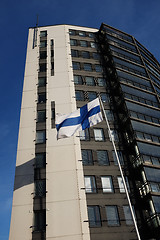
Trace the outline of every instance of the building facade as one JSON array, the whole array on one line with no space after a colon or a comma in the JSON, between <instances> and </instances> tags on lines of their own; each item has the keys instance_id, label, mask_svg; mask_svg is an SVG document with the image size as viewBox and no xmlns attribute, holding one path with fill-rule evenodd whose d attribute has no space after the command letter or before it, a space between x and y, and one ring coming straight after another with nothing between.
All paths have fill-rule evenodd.
<instances>
[{"instance_id":1,"label":"building facade","mask_svg":"<svg viewBox=\"0 0 160 240\"><path fill-rule=\"evenodd\" d=\"M119 240L138 239L122 179L110 135L105 120L95 126L80 132L69 138L56 140L55 113L67 114L73 111L100 96L110 125L112 137L115 143L136 219L141 239L160 240L160 110L159 106L160 88L160 65L153 55L132 36L120 31L103 23L99 29L67 25L59 25L30 28L29 31L21 111L17 155L10 233L10 240L41 240L45 239L78 240Z\"/></svg>"}]
</instances>

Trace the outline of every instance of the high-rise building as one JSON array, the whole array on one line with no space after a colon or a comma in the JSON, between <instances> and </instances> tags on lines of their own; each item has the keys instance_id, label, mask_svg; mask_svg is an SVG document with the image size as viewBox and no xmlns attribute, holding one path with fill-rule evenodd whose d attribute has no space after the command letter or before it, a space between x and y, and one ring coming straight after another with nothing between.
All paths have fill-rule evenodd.
<instances>
[{"instance_id":1,"label":"high-rise building","mask_svg":"<svg viewBox=\"0 0 160 240\"><path fill-rule=\"evenodd\" d=\"M20 120L14 191L10 232L10 240L112 240L129 240L138 239L122 177L124 176L140 235L141 240L158 240L160 235L160 110L159 106L160 88L160 65L153 55L132 36L103 23L99 29L68 25L59 25L30 28L29 32ZM55 113L67 114L91 101L100 95L111 130L109 134L105 120L93 127L76 133L73 137L57 140L56 136L55 119ZM114 139L123 172L121 176L115 152L110 138Z\"/></svg>"}]
</instances>

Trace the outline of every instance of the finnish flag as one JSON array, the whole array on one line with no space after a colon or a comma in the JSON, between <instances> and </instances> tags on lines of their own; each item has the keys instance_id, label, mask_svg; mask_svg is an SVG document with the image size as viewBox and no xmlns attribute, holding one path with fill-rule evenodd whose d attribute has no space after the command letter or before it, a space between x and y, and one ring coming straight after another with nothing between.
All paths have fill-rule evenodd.
<instances>
[{"instance_id":1,"label":"finnish flag","mask_svg":"<svg viewBox=\"0 0 160 240\"><path fill-rule=\"evenodd\" d=\"M96 99L90 102L79 109L69 114L62 115L60 114L56 114L56 123L57 135L57 139L66 138L72 136L78 130L80 131L95 125L103 120L102 114L101 113L99 100L97 97Z\"/></svg>"}]
</instances>

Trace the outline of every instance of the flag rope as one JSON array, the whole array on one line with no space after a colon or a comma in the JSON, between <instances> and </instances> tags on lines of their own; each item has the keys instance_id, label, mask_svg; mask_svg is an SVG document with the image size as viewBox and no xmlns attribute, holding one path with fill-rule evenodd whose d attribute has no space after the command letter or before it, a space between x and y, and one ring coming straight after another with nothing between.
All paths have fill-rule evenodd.
<instances>
[{"instance_id":1,"label":"flag rope","mask_svg":"<svg viewBox=\"0 0 160 240\"><path fill-rule=\"evenodd\" d=\"M109 136L111 140L115 153L117 160L118 164L122 179L123 185L124 183L124 187L127 197L127 198L131 212L131 213L135 227L138 239L139 240L141 240L139 232L137 225L137 224L133 210L131 203L130 197L128 191L128 190L125 179L123 173L122 169L118 155L114 141L109 124L106 113L105 112L103 104L100 95L99 98L100 104L101 106L103 111L107 126L109 134Z\"/></svg>"}]
</instances>

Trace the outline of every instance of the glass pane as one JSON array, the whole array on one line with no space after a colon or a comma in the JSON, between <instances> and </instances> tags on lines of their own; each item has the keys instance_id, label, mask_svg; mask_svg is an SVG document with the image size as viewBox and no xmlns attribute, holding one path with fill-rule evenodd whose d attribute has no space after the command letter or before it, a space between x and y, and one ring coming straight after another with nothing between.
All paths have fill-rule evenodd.
<instances>
[{"instance_id":1,"label":"glass pane","mask_svg":"<svg viewBox=\"0 0 160 240\"><path fill-rule=\"evenodd\" d=\"M86 83L86 85L94 86L95 85L94 78L95 77L85 77Z\"/></svg>"},{"instance_id":2,"label":"glass pane","mask_svg":"<svg viewBox=\"0 0 160 240\"><path fill-rule=\"evenodd\" d=\"M86 36L85 32L79 32L79 36L81 36L85 37Z\"/></svg>"},{"instance_id":3,"label":"glass pane","mask_svg":"<svg viewBox=\"0 0 160 240\"><path fill-rule=\"evenodd\" d=\"M128 225L132 225L133 223L131 212L129 206L123 206L124 215L125 215L126 224Z\"/></svg>"},{"instance_id":4,"label":"glass pane","mask_svg":"<svg viewBox=\"0 0 160 240\"><path fill-rule=\"evenodd\" d=\"M100 55L97 53L92 53L93 57L95 60L99 60L100 59Z\"/></svg>"},{"instance_id":5,"label":"glass pane","mask_svg":"<svg viewBox=\"0 0 160 240\"><path fill-rule=\"evenodd\" d=\"M46 78L44 77L40 77L42 78L38 78L38 86L40 87L44 87L46 84Z\"/></svg>"},{"instance_id":6,"label":"glass pane","mask_svg":"<svg viewBox=\"0 0 160 240\"><path fill-rule=\"evenodd\" d=\"M102 102L106 102L107 103L108 102L109 104L109 98L108 94L104 93L100 93L100 94L102 101Z\"/></svg>"},{"instance_id":7,"label":"glass pane","mask_svg":"<svg viewBox=\"0 0 160 240\"><path fill-rule=\"evenodd\" d=\"M45 103L46 101L46 93L42 93L38 94L38 103Z\"/></svg>"},{"instance_id":8,"label":"glass pane","mask_svg":"<svg viewBox=\"0 0 160 240\"><path fill-rule=\"evenodd\" d=\"M107 151L103 150L98 150L97 152L97 156L98 164L101 165L109 165L109 162L108 155Z\"/></svg>"},{"instance_id":9,"label":"glass pane","mask_svg":"<svg viewBox=\"0 0 160 240\"><path fill-rule=\"evenodd\" d=\"M104 141L104 139L103 130L101 129L94 129L94 134L96 142L97 141Z\"/></svg>"},{"instance_id":10,"label":"glass pane","mask_svg":"<svg viewBox=\"0 0 160 240\"><path fill-rule=\"evenodd\" d=\"M45 196L46 192L46 180L39 180L35 182L35 196L39 196L40 197Z\"/></svg>"},{"instance_id":11,"label":"glass pane","mask_svg":"<svg viewBox=\"0 0 160 240\"><path fill-rule=\"evenodd\" d=\"M88 34L90 38L94 38L94 33L88 33Z\"/></svg>"},{"instance_id":12,"label":"glass pane","mask_svg":"<svg viewBox=\"0 0 160 240\"><path fill-rule=\"evenodd\" d=\"M111 135L110 142L112 137L113 141L119 141L118 136L118 134L116 130L111 130L110 133Z\"/></svg>"},{"instance_id":13,"label":"glass pane","mask_svg":"<svg viewBox=\"0 0 160 240\"><path fill-rule=\"evenodd\" d=\"M45 131L37 131L36 134L36 143L45 143L46 139L46 136Z\"/></svg>"},{"instance_id":14,"label":"glass pane","mask_svg":"<svg viewBox=\"0 0 160 240\"><path fill-rule=\"evenodd\" d=\"M83 130L79 132L80 140L89 140L89 133L88 129L84 129L86 130Z\"/></svg>"},{"instance_id":15,"label":"glass pane","mask_svg":"<svg viewBox=\"0 0 160 240\"><path fill-rule=\"evenodd\" d=\"M98 86L106 86L106 82L104 78L98 78L97 80Z\"/></svg>"},{"instance_id":16,"label":"glass pane","mask_svg":"<svg viewBox=\"0 0 160 240\"><path fill-rule=\"evenodd\" d=\"M94 92L88 92L88 97L90 102L91 101L97 98L97 94Z\"/></svg>"},{"instance_id":17,"label":"glass pane","mask_svg":"<svg viewBox=\"0 0 160 240\"><path fill-rule=\"evenodd\" d=\"M88 208L87 206L88 210L89 226L91 227L100 227L101 225L100 214L99 207L97 206L88 206Z\"/></svg>"},{"instance_id":18,"label":"glass pane","mask_svg":"<svg viewBox=\"0 0 160 240\"><path fill-rule=\"evenodd\" d=\"M119 188L121 193L124 193L125 191L124 185L122 179L122 177L117 177L118 181Z\"/></svg>"},{"instance_id":19,"label":"glass pane","mask_svg":"<svg viewBox=\"0 0 160 240\"><path fill-rule=\"evenodd\" d=\"M40 31L40 37L46 37L47 35L47 31Z\"/></svg>"},{"instance_id":20,"label":"glass pane","mask_svg":"<svg viewBox=\"0 0 160 240\"><path fill-rule=\"evenodd\" d=\"M90 57L90 56L89 52L83 51L81 53L83 58L85 58L89 59Z\"/></svg>"},{"instance_id":21,"label":"glass pane","mask_svg":"<svg viewBox=\"0 0 160 240\"><path fill-rule=\"evenodd\" d=\"M119 225L119 220L117 208L116 206L106 206L106 208L107 222L109 226L115 226Z\"/></svg>"},{"instance_id":22,"label":"glass pane","mask_svg":"<svg viewBox=\"0 0 160 240\"><path fill-rule=\"evenodd\" d=\"M71 56L74 57L78 57L79 55L78 56L78 51L77 50L73 50L72 48L71 52Z\"/></svg>"},{"instance_id":23,"label":"glass pane","mask_svg":"<svg viewBox=\"0 0 160 240\"><path fill-rule=\"evenodd\" d=\"M82 76L80 76L74 75L74 83L78 85L82 85L83 84L82 80Z\"/></svg>"},{"instance_id":24,"label":"glass pane","mask_svg":"<svg viewBox=\"0 0 160 240\"><path fill-rule=\"evenodd\" d=\"M112 180L111 176L103 176L105 177L101 177L102 187L104 193L114 192L113 191L113 187Z\"/></svg>"},{"instance_id":25,"label":"glass pane","mask_svg":"<svg viewBox=\"0 0 160 240\"><path fill-rule=\"evenodd\" d=\"M77 45L77 41L73 39L70 39L70 45L72 46L76 46Z\"/></svg>"},{"instance_id":26,"label":"glass pane","mask_svg":"<svg viewBox=\"0 0 160 240\"><path fill-rule=\"evenodd\" d=\"M91 44L91 48L97 48L97 44L93 42L89 43Z\"/></svg>"},{"instance_id":27,"label":"glass pane","mask_svg":"<svg viewBox=\"0 0 160 240\"><path fill-rule=\"evenodd\" d=\"M111 110L105 110L105 111L108 121L113 121L114 119L114 118L113 114Z\"/></svg>"},{"instance_id":28,"label":"glass pane","mask_svg":"<svg viewBox=\"0 0 160 240\"><path fill-rule=\"evenodd\" d=\"M82 159L83 165L93 165L92 152L91 150L82 150Z\"/></svg>"},{"instance_id":29,"label":"glass pane","mask_svg":"<svg viewBox=\"0 0 160 240\"><path fill-rule=\"evenodd\" d=\"M40 41L40 48L48 46L47 45L47 41Z\"/></svg>"},{"instance_id":30,"label":"glass pane","mask_svg":"<svg viewBox=\"0 0 160 240\"><path fill-rule=\"evenodd\" d=\"M84 101L84 95L82 91L75 91L76 99L78 101Z\"/></svg>"},{"instance_id":31,"label":"glass pane","mask_svg":"<svg viewBox=\"0 0 160 240\"><path fill-rule=\"evenodd\" d=\"M96 193L96 188L95 177L93 176L86 176L84 177L85 185L85 189L86 193Z\"/></svg>"},{"instance_id":32,"label":"glass pane","mask_svg":"<svg viewBox=\"0 0 160 240\"><path fill-rule=\"evenodd\" d=\"M40 122L45 122L46 118L46 112L44 111L38 111L37 114L37 121Z\"/></svg>"},{"instance_id":33,"label":"glass pane","mask_svg":"<svg viewBox=\"0 0 160 240\"><path fill-rule=\"evenodd\" d=\"M36 168L44 168L46 164L46 155L43 153L38 153L40 154L36 154L35 159L35 164Z\"/></svg>"},{"instance_id":34,"label":"glass pane","mask_svg":"<svg viewBox=\"0 0 160 240\"><path fill-rule=\"evenodd\" d=\"M75 35L75 30L71 30L70 28L69 33L69 35Z\"/></svg>"},{"instance_id":35,"label":"glass pane","mask_svg":"<svg viewBox=\"0 0 160 240\"><path fill-rule=\"evenodd\" d=\"M95 65L95 71L98 72L102 72L103 70L101 65Z\"/></svg>"},{"instance_id":36,"label":"glass pane","mask_svg":"<svg viewBox=\"0 0 160 240\"><path fill-rule=\"evenodd\" d=\"M87 47L87 42L82 40L80 42L80 46L85 47Z\"/></svg>"},{"instance_id":37,"label":"glass pane","mask_svg":"<svg viewBox=\"0 0 160 240\"><path fill-rule=\"evenodd\" d=\"M88 63L84 63L84 70L87 71L92 71L92 65Z\"/></svg>"},{"instance_id":38,"label":"glass pane","mask_svg":"<svg viewBox=\"0 0 160 240\"><path fill-rule=\"evenodd\" d=\"M125 165L124 164L123 156L121 151L117 151L118 157L121 165ZM113 158L114 160L114 164L117 165L118 165L117 159L114 151L112 151Z\"/></svg>"},{"instance_id":39,"label":"glass pane","mask_svg":"<svg viewBox=\"0 0 160 240\"><path fill-rule=\"evenodd\" d=\"M73 68L73 70L80 70L80 63L76 62L72 62Z\"/></svg>"}]
</instances>

